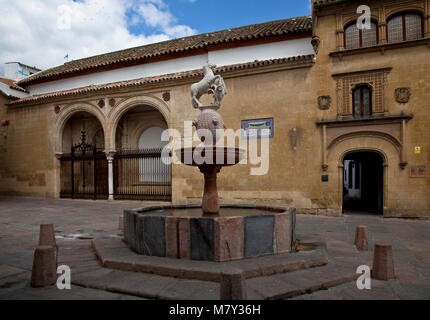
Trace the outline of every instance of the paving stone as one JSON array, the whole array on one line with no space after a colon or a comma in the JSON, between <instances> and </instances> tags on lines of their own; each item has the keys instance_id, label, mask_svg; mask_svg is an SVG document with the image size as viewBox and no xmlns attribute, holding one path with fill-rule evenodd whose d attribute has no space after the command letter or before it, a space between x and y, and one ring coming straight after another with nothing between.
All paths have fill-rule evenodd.
<instances>
[{"instance_id":1,"label":"paving stone","mask_svg":"<svg viewBox=\"0 0 430 320\"><path fill-rule=\"evenodd\" d=\"M159 296L164 299L175 300L218 300L219 296L219 283L211 282L207 281L178 279L178 281L160 291Z\"/></svg>"},{"instance_id":2,"label":"paving stone","mask_svg":"<svg viewBox=\"0 0 430 320\"><path fill-rule=\"evenodd\" d=\"M121 272L121 279L116 280L112 280L105 288L110 291L123 293L152 299L161 298L160 293L164 288L171 286L179 280L169 277L165 277L154 275L141 273L129 272Z\"/></svg>"},{"instance_id":3,"label":"paving stone","mask_svg":"<svg viewBox=\"0 0 430 320\"><path fill-rule=\"evenodd\" d=\"M302 291L302 289L296 285L291 283L286 283L279 280L273 277L260 277L258 278L249 279L246 281L248 290L252 290L256 292L263 297L264 300L270 300L283 299L297 295L299 295Z\"/></svg>"},{"instance_id":4,"label":"paving stone","mask_svg":"<svg viewBox=\"0 0 430 320\"><path fill-rule=\"evenodd\" d=\"M12 275L15 275L26 272L26 270L19 268L12 267L7 265L0 265L0 279L8 277Z\"/></svg>"}]
</instances>

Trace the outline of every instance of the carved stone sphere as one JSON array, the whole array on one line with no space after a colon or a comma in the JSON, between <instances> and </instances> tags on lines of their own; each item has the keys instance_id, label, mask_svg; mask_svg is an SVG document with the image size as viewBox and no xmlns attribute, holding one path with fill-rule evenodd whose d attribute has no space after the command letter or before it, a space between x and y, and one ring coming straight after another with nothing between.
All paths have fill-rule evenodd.
<instances>
[{"instance_id":1,"label":"carved stone sphere","mask_svg":"<svg viewBox=\"0 0 430 320\"><path fill-rule=\"evenodd\" d=\"M197 130L197 134L201 141L208 145L212 144L215 145L216 143L222 136L219 130L217 133L217 129L224 129L224 123L222 118L219 113L211 109L204 109L200 114L196 120L193 123ZM207 136L204 129L208 130L211 132L213 139L208 141Z\"/></svg>"}]
</instances>

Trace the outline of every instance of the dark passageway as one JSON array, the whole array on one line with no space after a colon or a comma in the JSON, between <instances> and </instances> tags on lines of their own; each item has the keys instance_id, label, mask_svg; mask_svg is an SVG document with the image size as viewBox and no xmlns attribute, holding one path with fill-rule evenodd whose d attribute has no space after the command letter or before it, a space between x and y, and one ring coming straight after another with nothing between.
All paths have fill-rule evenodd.
<instances>
[{"instance_id":1,"label":"dark passageway","mask_svg":"<svg viewBox=\"0 0 430 320\"><path fill-rule=\"evenodd\" d=\"M383 208L383 159L381 155L375 152L355 152L347 155L344 159L344 180L343 195L343 211L347 213L365 213L382 214Z\"/></svg>"}]
</instances>

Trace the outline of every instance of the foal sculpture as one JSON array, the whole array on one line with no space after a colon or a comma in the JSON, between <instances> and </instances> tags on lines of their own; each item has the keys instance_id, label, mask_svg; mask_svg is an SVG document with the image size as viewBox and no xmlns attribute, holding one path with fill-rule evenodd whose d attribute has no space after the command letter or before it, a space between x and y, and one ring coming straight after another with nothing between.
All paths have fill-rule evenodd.
<instances>
[{"instance_id":1,"label":"foal sculpture","mask_svg":"<svg viewBox=\"0 0 430 320\"><path fill-rule=\"evenodd\" d=\"M227 90L223 78L219 75L214 75L212 68L214 69L215 65L206 64L203 68L204 77L200 82L196 83L191 86L191 90L192 104L195 109L205 107L199 100L202 95L207 94L214 94L214 102L209 106L218 109L221 105L221 101L226 93L227 95Z\"/></svg>"}]
</instances>

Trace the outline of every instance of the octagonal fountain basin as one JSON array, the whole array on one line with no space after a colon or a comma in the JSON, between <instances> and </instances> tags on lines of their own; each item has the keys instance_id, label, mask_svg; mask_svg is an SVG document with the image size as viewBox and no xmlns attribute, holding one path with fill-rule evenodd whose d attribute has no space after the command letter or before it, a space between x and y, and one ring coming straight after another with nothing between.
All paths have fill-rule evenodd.
<instances>
[{"instance_id":1,"label":"octagonal fountain basin","mask_svg":"<svg viewBox=\"0 0 430 320\"><path fill-rule=\"evenodd\" d=\"M145 255L183 259L214 261L227 261L292 252L295 242L295 230L296 212L295 208L285 208L249 205L222 205L218 215L204 215L200 206L182 206L146 207L138 209L124 211L124 239L131 249L137 253Z\"/></svg>"}]
</instances>

